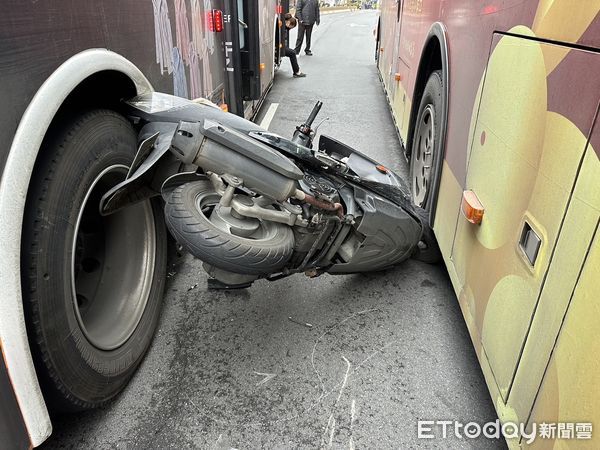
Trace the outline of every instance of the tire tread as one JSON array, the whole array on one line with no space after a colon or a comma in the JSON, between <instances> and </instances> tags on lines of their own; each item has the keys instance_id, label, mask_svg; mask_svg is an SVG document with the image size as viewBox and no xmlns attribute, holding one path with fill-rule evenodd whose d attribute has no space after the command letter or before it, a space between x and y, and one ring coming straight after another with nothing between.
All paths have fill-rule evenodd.
<instances>
[{"instance_id":1,"label":"tire tread","mask_svg":"<svg viewBox=\"0 0 600 450\"><path fill-rule=\"evenodd\" d=\"M169 229L177 241L187 249L194 256L216 267L236 273L243 274L262 275L274 272L282 268L292 255L294 242L293 234L290 228L282 224L275 223L277 231L275 236L268 242L260 242L231 235L215 227L202 213L197 211L194 201L198 194L214 192L211 183L203 180L179 185L170 196L165 206L165 218ZM183 221L178 212L184 210L191 216L191 220Z\"/></svg>"}]
</instances>

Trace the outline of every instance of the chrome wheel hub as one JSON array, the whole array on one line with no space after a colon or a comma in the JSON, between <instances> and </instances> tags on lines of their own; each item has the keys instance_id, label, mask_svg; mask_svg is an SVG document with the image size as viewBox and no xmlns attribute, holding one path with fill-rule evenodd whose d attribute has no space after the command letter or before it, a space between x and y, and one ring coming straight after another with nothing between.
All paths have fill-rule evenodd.
<instances>
[{"instance_id":1,"label":"chrome wheel hub","mask_svg":"<svg viewBox=\"0 0 600 450\"><path fill-rule=\"evenodd\" d=\"M426 107L417 126L418 126L413 147L412 163L412 191L413 203L418 206L424 207L427 200L432 170L433 156L433 152L435 148L435 133L434 129L435 113L432 104L426 105Z\"/></svg>"},{"instance_id":2,"label":"chrome wheel hub","mask_svg":"<svg viewBox=\"0 0 600 450\"><path fill-rule=\"evenodd\" d=\"M140 321L147 304L152 284L156 253L156 233L151 203L147 201L128 207L107 217L100 216L99 203L102 195L125 178L128 168L123 165L113 165L101 172L89 188L78 215L71 257L71 284L75 314L81 329L90 343L101 350L113 350L125 343L134 332Z\"/></svg>"}]
</instances>

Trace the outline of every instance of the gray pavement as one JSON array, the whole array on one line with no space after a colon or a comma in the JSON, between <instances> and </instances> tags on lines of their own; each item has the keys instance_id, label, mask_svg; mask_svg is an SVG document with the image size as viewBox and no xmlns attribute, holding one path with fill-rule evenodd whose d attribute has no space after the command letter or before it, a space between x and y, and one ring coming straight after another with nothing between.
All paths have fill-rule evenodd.
<instances>
[{"instance_id":1,"label":"gray pavement","mask_svg":"<svg viewBox=\"0 0 600 450\"><path fill-rule=\"evenodd\" d=\"M240 448L505 448L505 443L494 440L441 439L418 440L417 420L454 420L483 423L497 419L453 291L444 267L409 261L390 271L365 275L331 276L309 279L299 275L272 283L261 281L242 292L208 292L201 263L186 255L174 262L168 284L158 333L144 362L121 397L103 409L56 419L54 433L45 448ZM331 117L319 130L352 145L405 176L406 168L373 61L374 45L372 30L376 23L376 11L361 11L326 15L313 35L313 57L300 55L300 65L308 78L293 80L289 61L284 60L262 111L279 102L270 129L287 137L306 118L316 99L325 102L320 117Z\"/></svg>"}]
</instances>

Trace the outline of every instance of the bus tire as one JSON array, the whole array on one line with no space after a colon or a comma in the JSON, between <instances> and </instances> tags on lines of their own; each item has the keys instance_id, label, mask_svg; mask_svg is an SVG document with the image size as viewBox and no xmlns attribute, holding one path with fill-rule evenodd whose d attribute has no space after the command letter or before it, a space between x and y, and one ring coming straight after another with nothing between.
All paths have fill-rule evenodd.
<instances>
[{"instance_id":1,"label":"bus tire","mask_svg":"<svg viewBox=\"0 0 600 450\"><path fill-rule=\"evenodd\" d=\"M72 412L98 407L115 397L125 386L142 360L152 340L159 318L165 281L167 254L167 235L160 204L147 200L107 217L99 216L99 199L108 189L124 179L136 151L137 136L130 123L122 116L111 110L95 109L61 121L46 137L34 170L28 196L23 230L21 268L25 312L33 356L45 399L52 411Z\"/></svg>"},{"instance_id":2,"label":"bus tire","mask_svg":"<svg viewBox=\"0 0 600 450\"><path fill-rule=\"evenodd\" d=\"M411 150L410 167L411 194L413 203L424 211L429 218L434 207L434 194L431 187L436 185L440 160L443 156L442 141L442 114L444 89L441 70L436 70L430 74L421 99L414 128ZM414 256L418 260L430 263L438 263L442 258L435 237L427 219L422 239Z\"/></svg>"},{"instance_id":3,"label":"bus tire","mask_svg":"<svg viewBox=\"0 0 600 450\"><path fill-rule=\"evenodd\" d=\"M419 208L415 208L415 211L419 217L422 227L422 232L420 240L415 248L412 258L425 263L432 264L439 264L443 259L436 239L433 230L429 224L428 215L426 211Z\"/></svg>"}]
</instances>

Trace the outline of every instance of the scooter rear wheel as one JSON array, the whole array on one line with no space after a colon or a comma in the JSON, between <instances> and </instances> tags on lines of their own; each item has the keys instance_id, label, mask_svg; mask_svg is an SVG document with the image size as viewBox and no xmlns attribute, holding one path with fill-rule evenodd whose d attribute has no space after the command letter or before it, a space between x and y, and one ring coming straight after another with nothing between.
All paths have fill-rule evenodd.
<instances>
[{"instance_id":1,"label":"scooter rear wheel","mask_svg":"<svg viewBox=\"0 0 600 450\"><path fill-rule=\"evenodd\" d=\"M197 181L181 185L174 190L165 206L165 217L168 228L179 243L194 256L207 263L224 270L239 274L264 275L278 271L283 267L292 255L294 243L294 236L291 228L283 224L264 220L258 221L256 231L246 236L233 234L216 225L214 218L211 222L211 217L220 198L209 181ZM256 222L258 219L248 219Z\"/></svg>"}]
</instances>

